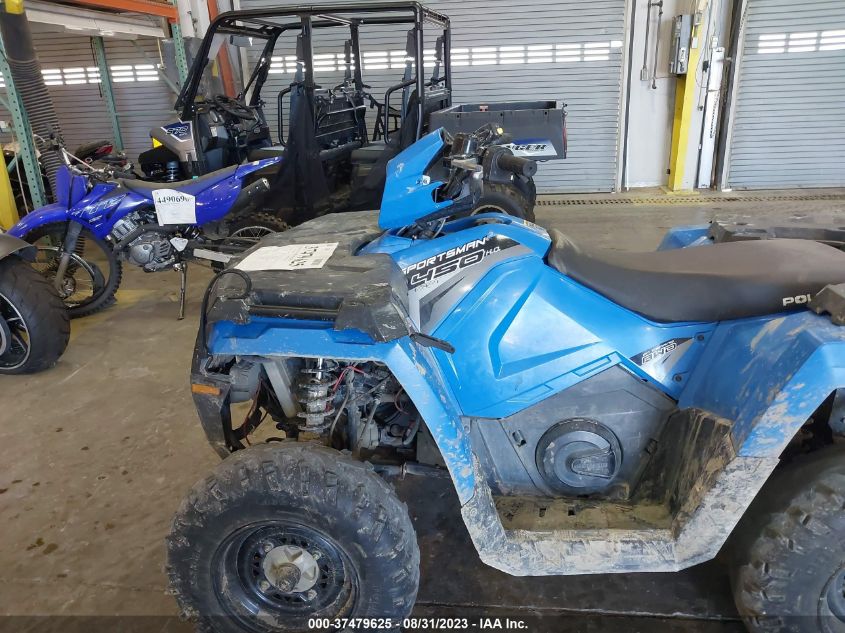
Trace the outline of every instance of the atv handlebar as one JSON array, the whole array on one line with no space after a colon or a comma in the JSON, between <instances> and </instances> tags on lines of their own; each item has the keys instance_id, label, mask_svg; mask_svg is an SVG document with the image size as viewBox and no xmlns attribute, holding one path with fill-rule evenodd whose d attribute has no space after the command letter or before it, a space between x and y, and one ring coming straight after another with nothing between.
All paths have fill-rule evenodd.
<instances>
[{"instance_id":1,"label":"atv handlebar","mask_svg":"<svg viewBox=\"0 0 845 633\"><path fill-rule=\"evenodd\" d=\"M537 164L534 160L517 156L503 152L496 155L496 164L499 168L510 172L518 176L523 176L527 178L533 177L536 173L537 169Z\"/></svg>"}]
</instances>

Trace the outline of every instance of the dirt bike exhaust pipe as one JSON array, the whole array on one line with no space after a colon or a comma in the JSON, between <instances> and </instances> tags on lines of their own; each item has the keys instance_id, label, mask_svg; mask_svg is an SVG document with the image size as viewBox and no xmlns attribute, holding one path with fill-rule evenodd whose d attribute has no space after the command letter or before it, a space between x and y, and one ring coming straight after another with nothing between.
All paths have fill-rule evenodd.
<instances>
[{"instance_id":1,"label":"dirt bike exhaust pipe","mask_svg":"<svg viewBox=\"0 0 845 633\"><path fill-rule=\"evenodd\" d=\"M265 178L261 178L242 189L235 200L230 210L230 213L240 210L261 199L270 190L269 181Z\"/></svg>"}]
</instances>

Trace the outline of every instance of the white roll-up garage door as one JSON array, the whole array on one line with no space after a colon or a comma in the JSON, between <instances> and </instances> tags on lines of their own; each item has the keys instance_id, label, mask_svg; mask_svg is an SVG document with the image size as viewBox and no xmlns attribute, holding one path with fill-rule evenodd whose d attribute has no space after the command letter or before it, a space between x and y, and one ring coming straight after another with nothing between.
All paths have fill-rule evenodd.
<instances>
[{"instance_id":1,"label":"white roll-up garage door","mask_svg":"<svg viewBox=\"0 0 845 633\"><path fill-rule=\"evenodd\" d=\"M733 188L836 187L845 186L845 2L841 0L807 0L799 5L792 0L748 0L730 144L727 185Z\"/></svg>"},{"instance_id":2,"label":"white roll-up garage door","mask_svg":"<svg viewBox=\"0 0 845 633\"><path fill-rule=\"evenodd\" d=\"M424 4L451 17L454 103L544 99L564 100L568 105L569 158L541 165L537 180L540 191L571 192L612 191L616 182L623 69L623 45L625 25L625 0L553 0L539 4L507 1L492 3L487 0L432 0ZM364 26L361 33L364 78L380 99L388 86L399 82L404 64L405 28ZM318 84L328 88L340 75L336 55L342 49L343 29L325 29L314 33L315 77ZM275 129L276 108L275 93L289 85L293 76L293 41L289 34L287 44L278 44L270 79L261 94L267 102L267 114ZM269 8L280 4L276 0L241 0L241 8ZM250 50L250 62L254 62L260 51ZM426 37L427 50L434 44Z\"/></svg>"},{"instance_id":3,"label":"white roll-up garage door","mask_svg":"<svg viewBox=\"0 0 845 633\"><path fill-rule=\"evenodd\" d=\"M112 139L113 132L105 101L100 89L99 73L89 37L83 36L36 32L34 38L36 49L67 147L72 151L79 145L100 139ZM106 56L111 70L116 102L125 149L130 159L135 160L139 153L151 147L149 129L175 117L172 107L176 97L159 76L156 66L159 62L158 44L156 38L140 37L135 40L105 38ZM4 110L2 116L8 120L9 116Z\"/></svg>"}]
</instances>

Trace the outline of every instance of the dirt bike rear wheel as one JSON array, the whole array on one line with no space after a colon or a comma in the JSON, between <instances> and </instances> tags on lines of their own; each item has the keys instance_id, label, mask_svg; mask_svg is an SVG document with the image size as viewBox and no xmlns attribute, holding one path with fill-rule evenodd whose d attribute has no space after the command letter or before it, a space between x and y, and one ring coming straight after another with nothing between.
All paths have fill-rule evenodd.
<instances>
[{"instance_id":1,"label":"dirt bike rear wheel","mask_svg":"<svg viewBox=\"0 0 845 633\"><path fill-rule=\"evenodd\" d=\"M229 222L229 240L234 240L257 243L261 238L272 233L282 232L288 230L289 225L278 217L269 213L259 212L249 213L251 214L238 215Z\"/></svg>"}]
</instances>

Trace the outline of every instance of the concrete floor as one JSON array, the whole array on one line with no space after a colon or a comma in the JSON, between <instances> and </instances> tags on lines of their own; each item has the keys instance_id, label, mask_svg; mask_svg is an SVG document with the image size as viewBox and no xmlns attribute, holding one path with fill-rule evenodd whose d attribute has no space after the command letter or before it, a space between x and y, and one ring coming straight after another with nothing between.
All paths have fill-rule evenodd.
<instances>
[{"instance_id":1,"label":"concrete floor","mask_svg":"<svg viewBox=\"0 0 845 633\"><path fill-rule=\"evenodd\" d=\"M177 322L177 273L147 275L128 269L116 305L97 315L74 321L69 349L56 368L35 376L5 377L0 380L0 436L4 465L0 471L0 614L19 618L0 617L0 631L71 630L186 631L191 629L175 618L175 603L165 592L164 539L172 514L186 490L218 462L197 422L187 385L200 299L209 275L206 270L192 269L187 319ZM558 578L510 578L479 563L461 523L453 493L438 482L402 481L399 488L413 510L424 558L418 613L452 615L521 613L543 615L531 631L740 631L722 567L713 562L680 573ZM537 207L538 223L565 231L576 241L629 250L653 250L665 230L672 225L705 222L715 214L750 217L833 216L845 227L845 192L837 199L728 202L718 196L677 205L635 203Z\"/></svg>"}]
</instances>

